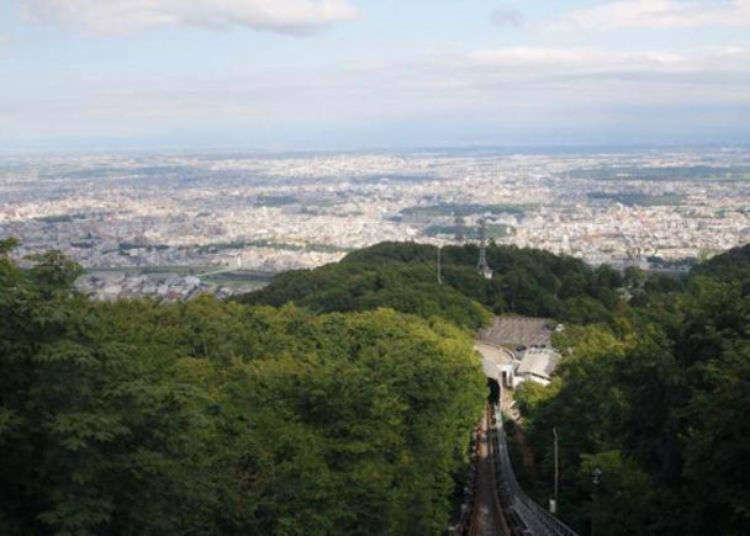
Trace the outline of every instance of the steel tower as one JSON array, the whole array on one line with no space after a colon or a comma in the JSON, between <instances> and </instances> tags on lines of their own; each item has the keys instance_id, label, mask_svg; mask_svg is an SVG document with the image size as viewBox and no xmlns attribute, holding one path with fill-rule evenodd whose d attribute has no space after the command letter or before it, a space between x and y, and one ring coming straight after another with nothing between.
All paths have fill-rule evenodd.
<instances>
[{"instance_id":1,"label":"steel tower","mask_svg":"<svg viewBox=\"0 0 750 536\"><path fill-rule=\"evenodd\" d=\"M480 218L479 223L479 230L480 248L479 257L477 265L477 269L486 279L491 279L493 273L488 264L486 256L487 235L486 224L486 218Z\"/></svg>"}]
</instances>

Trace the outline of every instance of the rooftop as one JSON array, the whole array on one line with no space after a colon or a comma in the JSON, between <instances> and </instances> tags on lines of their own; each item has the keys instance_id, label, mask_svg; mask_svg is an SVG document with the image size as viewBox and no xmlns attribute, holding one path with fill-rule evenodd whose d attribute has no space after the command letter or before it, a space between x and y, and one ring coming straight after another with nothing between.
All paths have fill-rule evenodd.
<instances>
[{"instance_id":1,"label":"rooftop","mask_svg":"<svg viewBox=\"0 0 750 536\"><path fill-rule=\"evenodd\" d=\"M491 326L479 332L479 340L484 343L492 345L523 346L529 347L534 346L549 346L551 342L551 335L556 324L553 320L541 318L533 318L518 316L503 316L495 318Z\"/></svg>"},{"instance_id":2,"label":"rooftop","mask_svg":"<svg viewBox=\"0 0 750 536\"><path fill-rule=\"evenodd\" d=\"M560 359L560 354L552 349L533 348L525 351L522 355L521 361L515 373L520 376L525 375L532 375L549 380L557 365Z\"/></svg>"}]
</instances>

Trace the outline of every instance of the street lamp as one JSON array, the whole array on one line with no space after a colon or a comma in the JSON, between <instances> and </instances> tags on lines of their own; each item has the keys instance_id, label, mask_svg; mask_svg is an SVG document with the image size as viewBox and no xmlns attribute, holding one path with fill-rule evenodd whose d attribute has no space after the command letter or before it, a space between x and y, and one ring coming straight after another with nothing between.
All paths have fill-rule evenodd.
<instances>
[{"instance_id":1,"label":"street lamp","mask_svg":"<svg viewBox=\"0 0 750 536\"><path fill-rule=\"evenodd\" d=\"M592 482L596 488L600 484L600 480L602 475L602 470L598 467L596 467L592 472Z\"/></svg>"},{"instance_id":2,"label":"street lamp","mask_svg":"<svg viewBox=\"0 0 750 536\"><path fill-rule=\"evenodd\" d=\"M553 427L554 447L554 498L550 500L550 513L555 514L557 513L558 505L558 484L559 476L558 453L558 435L555 427Z\"/></svg>"},{"instance_id":3,"label":"street lamp","mask_svg":"<svg viewBox=\"0 0 750 536\"><path fill-rule=\"evenodd\" d=\"M598 513L598 489L601 481L602 471L599 467L595 467L592 472L592 479L593 489L592 493L593 497L593 506L591 520L591 536L595 536L595 520Z\"/></svg>"}]
</instances>

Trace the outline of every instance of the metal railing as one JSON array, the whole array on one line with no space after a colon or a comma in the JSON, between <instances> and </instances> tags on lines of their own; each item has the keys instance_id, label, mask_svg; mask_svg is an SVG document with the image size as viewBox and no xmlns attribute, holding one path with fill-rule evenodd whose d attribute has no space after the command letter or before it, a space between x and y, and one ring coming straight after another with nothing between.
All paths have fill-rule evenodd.
<instances>
[{"instance_id":1,"label":"metal railing","mask_svg":"<svg viewBox=\"0 0 750 536\"><path fill-rule=\"evenodd\" d=\"M534 536L578 536L576 532L549 513L525 494L517 482L510 460L505 432L503 428L501 412L495 407L495 422L493 428L497 442L496 450L499 463L496 464L496 479L498 490L505 498L507 503L506 508L510 510L513 518L530 534Z\"/></svg>"}]
</instances>

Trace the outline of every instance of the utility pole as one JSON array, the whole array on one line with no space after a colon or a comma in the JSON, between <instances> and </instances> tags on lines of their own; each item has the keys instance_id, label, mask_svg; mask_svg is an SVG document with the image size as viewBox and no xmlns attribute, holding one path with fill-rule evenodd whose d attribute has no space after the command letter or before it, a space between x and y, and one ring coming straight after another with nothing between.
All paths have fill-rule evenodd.
<instances>
[{"instance_id":1,"label":"utility pole","mask_svg":"<svg viewBox=\"0 0 750 536\"><path fill-rule=\"evenodd\" d=\"M558 493L559 471L558 444L558 435L555 427L553 427L554 445L554 498L550 508L551 513L556 514L558 509Z\"/></svg>"},{"instance_id":2,"label":"utility pole","mask_svg":"<svg viewBox=\"0 0 750 536\"><path fill-rule=\"evenodd\" d=\"M442 285L443 281L442 282L441 263L441 246L438 245L437 250L437 281L439 285Z\"/></svg>"},{"instance_id":3,"label":"utility pole","mask_svg":"<svg viewBox=\"0 0 750 536\"><path fill-rule=\"evenodd\" d=\"M487 238L486 219L483 217L479 219L479 234L480 246L479 257L477 265L477 271L487 279L492 279L492 271L487 263L486 254Z\"/></svg>"}]
</instances>

